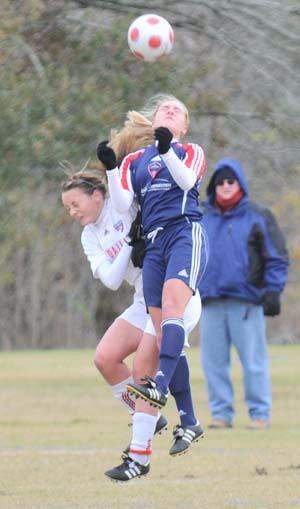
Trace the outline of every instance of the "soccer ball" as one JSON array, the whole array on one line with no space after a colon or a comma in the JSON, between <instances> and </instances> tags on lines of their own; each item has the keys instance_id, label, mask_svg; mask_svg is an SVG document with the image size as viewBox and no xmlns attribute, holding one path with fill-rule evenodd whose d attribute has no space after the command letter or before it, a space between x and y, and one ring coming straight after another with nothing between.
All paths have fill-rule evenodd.
<instances>
[{"instance_id":1,"label":"soccer ball","mask_svg":"<svg viewBox=\"0 0 300 509\"><path fill-rule=\"evenodd\" d=\"M135 19L130 26L128 30L128 45L135 57L146 62L154 62L163 58L171 52L174 42L174 33L172 27L166 19L156 14L145 14Z\"/></svg>"}]
</instances>

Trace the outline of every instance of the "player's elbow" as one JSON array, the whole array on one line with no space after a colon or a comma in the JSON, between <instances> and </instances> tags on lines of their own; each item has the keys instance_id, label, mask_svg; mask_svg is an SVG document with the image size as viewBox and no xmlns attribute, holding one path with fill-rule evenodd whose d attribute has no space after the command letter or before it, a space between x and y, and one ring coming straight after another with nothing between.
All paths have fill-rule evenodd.
<instances>
[{"instance_id":1,"label":"player's elbow","mask_svg":"<svg viewBox=\"0 0 300 509\"><path fill-rule=\"evenodd\" d=\"M194 184L191 185L190 183L185 183L180 186L183 191L188 192L191 188L192 190L192 188Z\"/></svg>"},{"instance_id":2,"label":"player's elbow","mask_svg":"<svg viewBox=\"0 0 300 509\"><path fill-rule=\"evenodd\" d=\"M117 281L108 281L104 282L103 280L103 282L107 288L113 291L115 291L119 289L121 285L121 283Z\"/></svg>"},{"instance_id":3,"label":"player's elbow","mask_svg":"<svg viewBox=\"0 0 300 509\"><path fill-rule=\"evenodd\" d=\"M100 280L106 288L111 289L109 290L115 291L119 289L121 285L122 281L113 278L108 274L106 275L102 273L103 274L100 274L96 271L95 270L94 277L94 278Z\"/></svg>"},{"instance_id":4,"label":"player's elbow","mask_svg":"<svg viewBox=\"0 0 300 509\"><path fill-rule=\"evenodd\" d=\"M192 189L196 182L197 177L196 176L192 171L190 174L186 175L184 175L184 178L180 178L178 182L177 183L180 188L184 191L187 192Z\"/></svg>"}]
</instances>

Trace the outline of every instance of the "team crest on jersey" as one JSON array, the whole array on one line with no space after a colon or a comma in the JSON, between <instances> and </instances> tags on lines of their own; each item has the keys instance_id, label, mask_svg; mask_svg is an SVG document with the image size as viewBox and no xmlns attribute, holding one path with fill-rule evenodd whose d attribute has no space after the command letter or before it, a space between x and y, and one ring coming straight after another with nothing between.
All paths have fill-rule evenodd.
<instances>
[{"instance_id":1,"label":"team crest on jersey","mask_svg":"<svg viewBox=\"0 0 300 509\"><path fill-rule=\"evenodd\" d=\"M148 166L148 171L152 178L155 178L158 172L160 171L161 167L161 162L156 160L152 160Z\"/></svg>"},{"instance_id":2,"label":"team crest on jersey","mask_svg":"<svg viewBox=\"0 0 300 509\"><path fill-rule=\"evenodd\" d=\"M120 220L115 224L114 225L114 229L120 232L123 232L124 228L124 224L122 220Z\"/></svg>"}]
</instances>

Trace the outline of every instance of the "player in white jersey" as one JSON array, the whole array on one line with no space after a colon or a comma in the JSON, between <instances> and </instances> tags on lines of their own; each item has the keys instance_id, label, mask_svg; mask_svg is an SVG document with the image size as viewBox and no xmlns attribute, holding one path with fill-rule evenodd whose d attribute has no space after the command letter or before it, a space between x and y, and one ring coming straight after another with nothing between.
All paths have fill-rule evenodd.
<instances>
[{"instance_id":1,"label":"player in white jersey","mask_svg":"<svg viewBox=\"0 0 300 509\"><path fill-rule=\"evenodd\" d=\"M91 269L94 277L101 280L105 286L113 290L119 288L125 276L135 289L133 303L121 316L116 319L103 336L97 347L94 361L97 368L111 387L115 397L125 404L129 412L133 415L135 403L125 390L126 381L132 380L130 368L123 362L125 358L136 351L141 337L141 332L145 327L147 318L144 312L144 304L141 278L139 273L129 262L132 248L125 243L124 239L130 227L133 217L133 212L121 215L113 211L110 200L106 200L106 187L98 175L86 172L77 172L62 185L62 198L63 204L70 216L84 227L81 237L83 249L90 263ZM116 341L116 337L122 339Z\"/></svg>"},{"instance_id":2,"label":"player in white jersey","mask_svg":"<svg viewBox=\"0 0 300 509\"><path fill-rule=\"evenodd\" d=\"M126 404L131 414L135 412L135 400L123 389L132 379L131 371L124 361L128 355L136 351L142 340L144 345L140 355L142 364L138 363L138 368L134 380L138 381L141 377L140 370L143 364L147 363L147 374L154 376L157 368L157 360L158 354L154 329L151 320L147 314L143 297L141 271L133 266L130 260L132 249L127 242L127 234L136 212L134 205L127 213L121 215L115 211L109 199L105 197L105 186L97 174L86 171L81 171L71 176L62 186L62 199L64 206L71 217L84 227L81 238L83 249L89 261L94 278L101 280L107 287L113 290L117 290L125 278L135 289L133 302L113 323L106 332L96 348L95 365L106 380L111 386L115 396ZM191 398L188 378L182 379L179 368L169 389L175 398L179 412L186 413L182 399L182 394L186 392L187 398ZM201 307L199 293L192 299L185 315L185 323L187 334L193 329L199 319ZM153 421L155 434L165 428L167 423L164 417L154 412ZM186 374L186 360L183 354L181 364ZM176 396L180 393L180 399Z\"/></svg>"}]
</instances>

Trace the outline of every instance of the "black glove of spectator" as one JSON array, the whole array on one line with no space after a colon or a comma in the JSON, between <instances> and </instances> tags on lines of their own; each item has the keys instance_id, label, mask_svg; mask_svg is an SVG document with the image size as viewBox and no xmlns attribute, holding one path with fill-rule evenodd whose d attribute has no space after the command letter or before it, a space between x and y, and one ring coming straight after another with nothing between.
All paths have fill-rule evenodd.
<instances>
[{"instance_id":1,"label":"black glove of spectator","mask_svg":"<svg viewBox=\"0 0 300 509\"><path fill-rule=\"evenodd\" d=\"M263 306L264 311L264 315L269 316L276 316L280 314L280 308L281 310L280 301L280 293L276 292L267 292L264 297Z\"/></svg>"},{"instance_id":2,"label":"black glove of spectator","mask_svg":"<svg viewBox=\"0 0 300 509\"><path fill-rule=\"evenodd\" d=\"M97 147L97 156L100 161L105 167L107 171L114 169L117 165L116 156L114 150L110 147L108 145L108 140L107 140L100 142Z\"/></svg>"},{"instance_id":3,"label":"black glove of spectator","mask_svg":"<svg viewBox=\"0 0 300 509\"><path fill-rule=\"evenodd\" d=\"M154 130L154 137L158 142L158 151L160 154L164 154L169 151L171 141L173 137L172 133L168 128L164 127L160 127Z\"/></svg>"},{"instance_id":4,"label":"black glove of spectator","mask_svg":"<svg viewBox=\"0 0 300 509\"><path fill-rule=\"evenodd\" d=\"M128 236L130 239L129 245L133 247L131 254L131 260L134 266L137 267L142 268L143 264L143 260L145 252L145 241L143 235L141 220L141 213L139 210L134 221L132 222Z\"/></svg>"}]
</instances>

